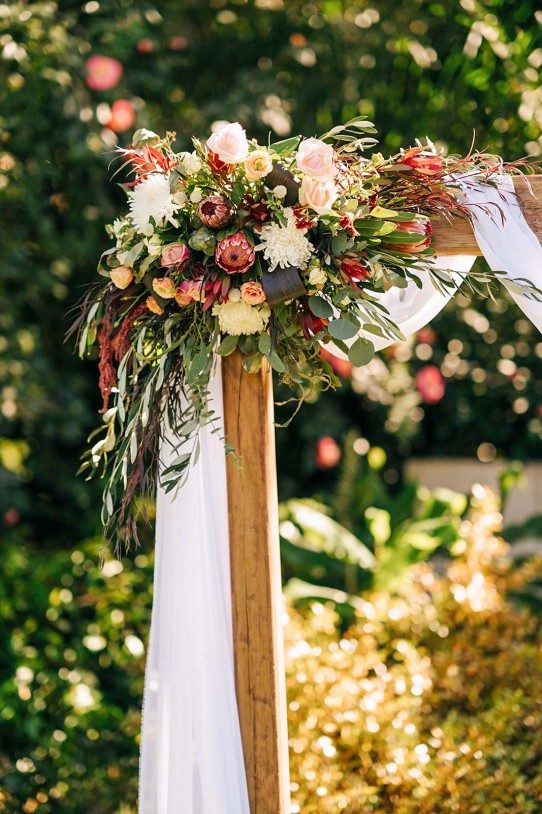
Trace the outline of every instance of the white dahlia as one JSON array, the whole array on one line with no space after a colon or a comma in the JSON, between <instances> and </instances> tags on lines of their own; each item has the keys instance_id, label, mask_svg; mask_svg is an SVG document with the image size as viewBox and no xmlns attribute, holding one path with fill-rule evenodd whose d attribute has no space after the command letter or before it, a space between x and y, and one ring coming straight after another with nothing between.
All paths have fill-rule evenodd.
<instances>
[{"instance_id":1,"label":"white dahlia","mask_svg":"<svg viewBox=\"0 0 542 814\"><path fill-rule=\"evenodd\" d=\"M270 308L265 304L255 306L251 306L242 300L230 299L223 303L214 305L212 314L218 317L220 329L222 333L236 336L261 333L266 328L270 315Z\"/></svg>"},{"instance_id":2,"label":"white dahlia","mask_svg":"<svg viewBox=\"0 0 542 814\"><path fill-rule=\"evenodd\" d=\"M293 266L302 269L306 268L311 258L314 248L303 232L296 225L292 210L289 208L284 210L287 220L286 226L276 222L272 222L264 224L260 233L261 243L256 246L256 250L260 250L269 264L269 271L273 271L278 265L282 268Z\"/></svg>"},{"instance_id":3,"label":"white dahlia","mask_svg":"<svg viewBox=\"0 0 542 814\"><path fill-rule=\"evenodd\" d=\"M162 226L165 220L175 226L179 226L174 217L175 213L182 207L176 201L171 193L168 178L160 173L153 173L148 175L134 187L129 194L130 218L138 232L145 234L151 218L153 218L157 225Z\"/></svg>"}]
</instances>

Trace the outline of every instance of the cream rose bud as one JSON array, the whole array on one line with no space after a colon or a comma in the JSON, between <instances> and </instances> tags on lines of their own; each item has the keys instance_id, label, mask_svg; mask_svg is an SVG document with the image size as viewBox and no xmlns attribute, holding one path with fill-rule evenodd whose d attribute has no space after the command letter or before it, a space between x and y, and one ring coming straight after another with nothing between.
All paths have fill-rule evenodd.
<instances>
[{"instance_id":1,"label":"cream rose bud","mask_svg":"<svg viewBox=\"0 0 542 814\"><path fill-rule=\"evenodd\" d=\"M127 288L130 285L134 278L132 270L126 266L120 266L111 270L110 277L113 283L117 288L122 290Z\"/></svg>"},{"instance_id":2,"label":"cream rose bud","mask_svg":"<svg viewBox=\"0 0 542 814\"><path fill-rule=\"evenodd\" d=\"M326 274L324 270L320 267L316 267L311 270L309 276L309 283L314 286L319 288L323 287L326 281Z\"/></svg>"},{"instance_id":3,"label":"cream rose bud","mask_svg":"<svg viewBox=\"0 0 542 814\"><path fill-rule=\"evenodd\" d=\"M190 254L189 248L182 241L177 243L168 245L162 250L161 257L161 267L179 267L183 265L188 261Z\"/></svg>"},{"instance_id":4,"label":"cream rose bud","mask_svg":"<svg viewBox=\"0 0 542 814\"><path fill-rule=\"evenodd\" d=\"M194 152L184 152L180 154L181 169L188 175L196 174L202 168L202 162L198 155Z\"/></svg>"},{"instance_id":5,"label":"cream rose bud","mask_svg":"<svg viewBox=\"0 0 542 814\"><path fill-rule=\"evenodd\" d=\"M314 138L309 138L303 140L300 144L297 153L296 160L297 166L304 174L316 179L323 181L327 181L333 179L337 172L334 162L334 152L333 147L318 139Z\"/></svg>"},{"instance_id":6,"label":"cream rose bud","mask_svg":"<svg viewBox=\"0 0 542 814\"><path fill-rule=\"evenodd\" d=\"M299 200L302 205L310 207L317 213L321 215L330 212L334 203L338 196L337 190L335 184L331 181L322 181L305 175L302 181L299 191Z\"/></svg>"},{"instance_id":7,"label":"cream rose bud","mask_svg":"<svg viewBox=\"0 0 542 814\"><path fill-rule=\"evenodd\" d=\"M155 293L160 297L164 299L174 299L177 289L171 278L167 277L161 278L154 278L152 282L152 287Z\"/></svg>"},{"instance_id":8,"label":"cream rose bud","mask_svg":"<svg viewBox=\"0 0 542 814\"><path fill-rule=\"evenodd\" d=\"M273 168L272 160L268 152L264 150L257 150L249 154L245 162L245 170L247 179L253 181L260 180L269 174Z\"/></svg>"},{"instance_id":9,"label":"cream rose bud","mask_svg":"<svg viewBox=\"0 0 542 814\"><path fill-rule=\"evenodd\" d=\"M264 302L266 298L262 286L257 282L247 282L241 285L241 296L243 301L251 305L259 305Z\"/></svg>"},{"instance_id":10,"label":"cream rose bud","mask_svg":"<svg viewBox=\"0 0 542 814\"><path fill-rule=\"evenodd\" d=\"M248 142L245 131L237 121L233 123L225 123L220 126L218 130L211 135L207 142L207 148L219 158L223 162L229 164L236 164L244 162L248 154Z\"/></svg>"}]
</instances>

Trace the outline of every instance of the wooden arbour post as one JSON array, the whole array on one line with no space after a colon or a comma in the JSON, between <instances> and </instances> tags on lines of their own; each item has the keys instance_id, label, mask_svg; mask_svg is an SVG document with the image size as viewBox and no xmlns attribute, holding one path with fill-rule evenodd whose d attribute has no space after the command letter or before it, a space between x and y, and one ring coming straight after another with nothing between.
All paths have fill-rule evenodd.
<instances>
[{"instance_id":1,"label":"wooden arbour post","mask_svg":"<svg viewBox=\"0 0 542 814\"><path fill-rule=\"evenodd\" d=\"M241 356L236 352L223 360L223 383L226 435L243 461L240 467L228 460L228 491L234 646L237 696L249 793L251 814L290 814L284 663L281 617L281 594L272 385L271 374L266 364L259 373L247 374L243 371ZM469 220L434 221L435 247L440 255L481 255ZM527 221L542 243L542 176L530 176L528 182L520 177L514 179L516 192Z\"/></svg>"}]
</instances>

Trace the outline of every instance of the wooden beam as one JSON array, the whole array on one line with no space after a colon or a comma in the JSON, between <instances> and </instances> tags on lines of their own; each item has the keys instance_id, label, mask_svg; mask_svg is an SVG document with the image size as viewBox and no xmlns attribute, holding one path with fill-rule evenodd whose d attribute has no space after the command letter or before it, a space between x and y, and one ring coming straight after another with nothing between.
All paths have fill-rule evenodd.
<instances>
[{"instance_id":1,"label":"wooden beam","mask_svg":"<svg viewBox=\"0 0 542 814\"><path fill-rule=\"evenodd\" d=\"M242 459L239 467L229 456L227 465L234 646L237 694L251 814L288 814L290 808L285 680L283 643L277 484L276 475L272 380L271 373L266 363L260 372L251 375L243 371L241 354L237 351L223 360L223 386L226 436Z\"/></svg>"},{"instance_id":2,"label":"wooden beam","mask_svg":"<svg viewBox=\"0 0 542 814\"><path fill-rule=\"evenodd\" d=\"M451 222L441 219L433 221L433 228L434 248L440 256L461 255L480 256L481 252L476 241L471 224L467 219L455 218ZM530 176L514 176L514 187L526 220L542 244L542 175L534 175Z\"/></svg>"}]
</instances>

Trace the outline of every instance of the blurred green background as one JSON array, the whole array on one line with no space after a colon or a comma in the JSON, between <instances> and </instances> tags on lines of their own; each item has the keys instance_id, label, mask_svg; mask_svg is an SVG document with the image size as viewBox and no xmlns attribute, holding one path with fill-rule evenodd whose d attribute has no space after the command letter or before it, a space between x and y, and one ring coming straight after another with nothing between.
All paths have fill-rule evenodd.
<instances>
[{"instance_id":1,"label":"blurred green background","mask_svg":"<svg viewBox=\"0 0 542 814\"><path fill-rule=\"evenodd\" d=\"M81 363L63 340L71 309L94 276L97 257L107 244L103 224L113 218L124 197L110 180L114 146L127 144L135 127L177 131L179 149L187 148L191 134L204 137L216 119L238 120L258 138L317 133L359 113L376 121L384 153L426 135L450 152L467 152L472 141L509 159L542 154L541 14L532 0L387 0L379 2L325 0L202 0L50 2L0 2L0 513L3 578L0 611L5 658L0 661L0 771L6 780L0 810L109 814L134 801L143 649L150 607L151 543L117 573L100 573L99 523L100 487L74 478L79 455L97 418L96 367ZM318 540L292 502L283 506L283 557L292 600L336 589L347 593L338 606L344 628L354 613L350 597L370 590L395 591L413 564L453 546L465 508L451 497L431 497L402 482L403 463L411 456L464 455L486 461L501 458L536 459L542 456L542 340L504 295L493 302L458 300L407 344L384 352L366 369L339 368L344 387L305 406L289 428L277 431L279 486L283 500L317 495L341 526L340 536ZM535 796L514 810L538 812ZM382 810L409 812L389 797ZM305 800L302 812L344 809L315 807Z\"/></svg>"}]
</instances>

